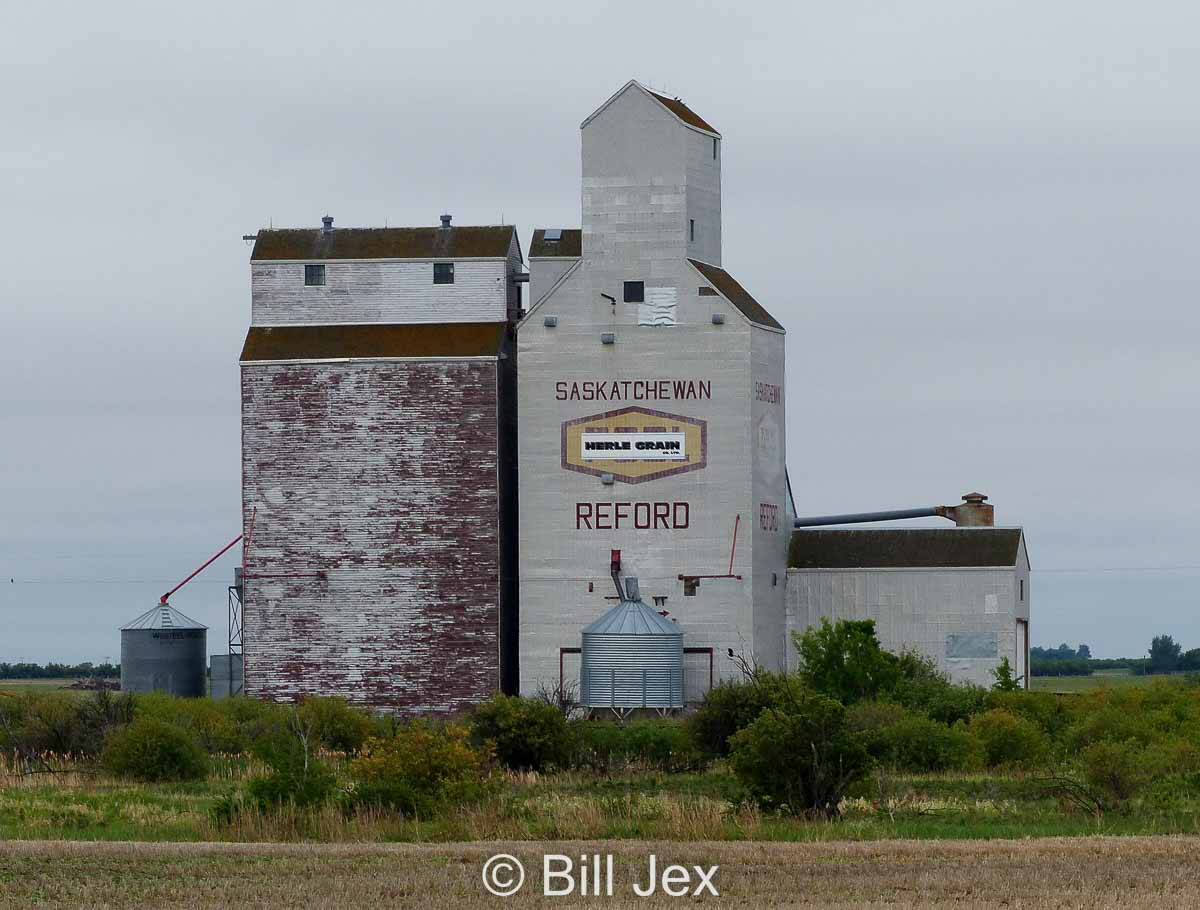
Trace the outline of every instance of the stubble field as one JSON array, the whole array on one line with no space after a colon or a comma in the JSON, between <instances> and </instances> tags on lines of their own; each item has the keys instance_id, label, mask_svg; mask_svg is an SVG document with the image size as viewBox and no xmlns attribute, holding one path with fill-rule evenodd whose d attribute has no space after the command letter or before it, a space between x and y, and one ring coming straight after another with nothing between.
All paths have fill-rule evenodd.
<instances>
[{"instance_id":1,"label":"stubble field","mask_svg":"<svg viewBox=\"0 0 1200 910\"><path fill-rule=\"evenodd\" d=\"M373 907L459 908L596 905L654 907L678 906L682 898L633 896L631 883L644 880L647 856L687 866L720 864L714 879L720 897L700 897L711 905L754 907L812 906L965 907L1111 908L1135 906L1193 907L1200 903L1200 877L1196 876L1200 839L1184 837L1090 838L1032 840L791 844L770 843L574 842L505 842L429 845L274 845L10 842L0 845L0 908L33 906L111 908L185 906L194 908ZM543 897L540 870L542 853L609 853L616 853L614 898ZM486 859L499 851L515 854L530 871L519 894L502 900L485 891L480 873Z\"/></svg>"}]
</instances>

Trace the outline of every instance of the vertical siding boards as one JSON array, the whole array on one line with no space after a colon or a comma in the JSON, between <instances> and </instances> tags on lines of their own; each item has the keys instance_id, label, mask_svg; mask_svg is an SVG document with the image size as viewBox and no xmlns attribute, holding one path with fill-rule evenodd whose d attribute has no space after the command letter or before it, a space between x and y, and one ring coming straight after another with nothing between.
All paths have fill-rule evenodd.
<instances>
[{"instance_id":1,"label":"vertical siding boards","mask_svg":"<svg viewBox=\"0 0 1200 910\"><path fill-rule=\"evenodd\" d=\"M496 361L394 361L330 363L242 364L244 510L257 509L246 583L245 620L246 691L248 695L286 700L309 694L341 695L357 703L409 712L458 710L486 696L499 686L498 379ZM255 576L326 571L327 578L259 578Z\"/></svg>"}]
</instances>

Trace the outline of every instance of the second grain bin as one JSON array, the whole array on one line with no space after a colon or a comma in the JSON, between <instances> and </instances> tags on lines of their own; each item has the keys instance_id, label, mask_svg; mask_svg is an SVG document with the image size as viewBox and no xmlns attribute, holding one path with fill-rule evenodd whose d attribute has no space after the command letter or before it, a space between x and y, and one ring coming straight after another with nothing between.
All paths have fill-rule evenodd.
<instances>
[{"instance_id":1,"label":"second grain bin","mask_svg":"<svg viewBox=\"0 0 1200 910\"><path fill-rule=\"evenodd\" d=\"M598 709L609 709L622 714L642 707L662 711L684 707L683 672L683 633L675 624L641 601L636 578L628 578L619 604L582 630L580 697L582 706Z\"/></svg>"},{"instance_id":2,"label":"second grain bin","mask_svg":"<svg viewBox=\"0 0 1200 910\"><path fill-rule=\"evenodd\" d=\"M166 604L159 604L121 628L121 691L143 692L162 691L176 696L195 697L206 695L207 627L195 621Z\"/></svg>"}]
</instances>

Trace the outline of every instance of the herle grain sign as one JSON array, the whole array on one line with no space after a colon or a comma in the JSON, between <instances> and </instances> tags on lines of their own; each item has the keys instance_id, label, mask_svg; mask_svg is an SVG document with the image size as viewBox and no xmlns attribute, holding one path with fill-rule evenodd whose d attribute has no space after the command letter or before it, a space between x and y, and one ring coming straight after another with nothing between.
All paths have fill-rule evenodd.
<instances>
[{"instance_id":1,"label":"herle grain sign","mask_svg":"<svg viewBox=\"0 0 1200 910\"><path fill-rule=\"evenodd\" d=\"M564 469L597 476L609 474L617 481L634 484L701 469L707 464L707 421L640 407L628 407L563 422L561 440L562 453L561 464Z\"/></svg>"}]
</instances>

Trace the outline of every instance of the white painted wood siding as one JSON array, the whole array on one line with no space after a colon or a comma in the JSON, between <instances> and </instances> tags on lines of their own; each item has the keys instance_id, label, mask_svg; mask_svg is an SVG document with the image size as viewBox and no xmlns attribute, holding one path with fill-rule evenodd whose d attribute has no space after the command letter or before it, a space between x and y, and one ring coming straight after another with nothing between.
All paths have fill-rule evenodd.
<instances>
[{"instance_id":1,"label":"white painted wood siding","mask_svg":"<svg viewBox=\"0 0 1200 910\"><path fill-rule=\"evenodd\" d=\"M371 260L311 261L326 266L326 285L319 287L304 286L304 261L256 261L251 264L252 304L252 325L379 323L436 323L505 321L508 296L505 259L438 260L455 262L455 283L436 286L433 282L433 260Z\"/></svg>"}]
</instances>

